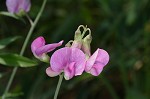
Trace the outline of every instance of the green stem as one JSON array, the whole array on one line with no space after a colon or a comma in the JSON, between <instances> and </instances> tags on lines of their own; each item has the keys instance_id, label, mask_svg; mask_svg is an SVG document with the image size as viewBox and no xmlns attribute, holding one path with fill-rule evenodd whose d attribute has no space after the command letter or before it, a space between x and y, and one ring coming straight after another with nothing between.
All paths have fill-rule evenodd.
<instances>
[{"instance_id":1,"label":"green stem","mask_svg":"<svg viewBox=\"0 0 150 99\"><path fill-rule=\"evenodd\" d=\"M48 0L44 0L44 1L40 10L34 22L33 21L33 25L31 27L25 40L21 50L20 55L23 55L26 48L28 42L31 36L33 31L39 20L40 16L41 16L47 1Z\"/></svg>"},{"instance_id":2,"label":"green stem","mask_svg":"<svg viewBox=\"0 0 150 99\"><path fill-rule=\"evenodd\" d=\"M62 73L59 77L59 79L55 93L54 98L54 99L58 99L57 98L60 88L63 78L63 74Z\"/></svg>"},{"instance_id":3,"label":"green stem","mask_svg":"<svg viewBox=\"0 0 150 99\"><path fill-rule=\"evenodd\" d=\"M20 52L21 57L24 53L30 38L32 34L34 29L38 22L40 17L41 16L47 1L48 0L44 0L40 10L34 22L33 21L33 25L31 25L31 27L24 42ZM17 71L18 67L14 67L14 68L12 72L11 76L6 87L6 88L2 97L2 99L6 99L5 98L8 92L13 81L15 75Z\"/></svg>"},{"instance_id":4,"label":"green stem","mask_svg":"<svg viewBox=\"0 0 150 99\"><path fill-rule=\"evenodd\" d=\"M28 14L29 13L25 13L26 16L32 27L33 24L33 21L32 20Z\"/></svg>"}]
</instances>

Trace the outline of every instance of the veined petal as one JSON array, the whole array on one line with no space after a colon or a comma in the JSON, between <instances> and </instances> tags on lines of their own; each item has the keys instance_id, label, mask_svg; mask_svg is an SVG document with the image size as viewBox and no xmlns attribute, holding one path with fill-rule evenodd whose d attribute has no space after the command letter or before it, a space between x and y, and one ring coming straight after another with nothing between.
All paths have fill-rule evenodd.
<instances>
[{"instance_id":1,"label":"veined petal","mask_svg":"<svg viewBox=\"0 0 150 99\"><path fill-rule=\"evenodd\" d=\"M6 4L7 8L10 13L18 13L22 10L26 12L28 12L30 10L31 4L30 0L6 0Z\"/></svg>"},{"instance_id":2,"label":"veined petal","mask_svg":"<svg viewBox=\"0 0 150 99\"><path fill-rule=\"evenodd\" d=\"M32 53L33 53L35 57L39 57L38 56L35 52L37 49L45 45L45 39L41 36L37 38L32 42L31 47Z\"/></svg>"},{"instance_id":3,"label":"veined petal","mask_svg":"<svg viewBox=\"0 0 150 99\"><path fill-rule=\"evenodd\" d=\"M89 59L87 62L88 63L89 61L89 64L86 64L86 68L85 71L92 74L92 75L97 76L100 74L103 69L104 66L108 63L109 59L109 55L105 50L101 49L97 49L95 57L97 57L92 60ZM92 57L95 53L91 56ZM90 63L91 60L92 63ZM94 60L94 65L93 63Z\"/></svg>"},{"instance_id":4,"label":"veined petal","mask_svg":"<svg viewBox=\"0 0 150 99\"><path fill-rule=\"evenodd\" d=\"M71 55L71 51L69 47L66 47L59 49L55 51L51 57L50 62L51 67L54 71L58 71L62 70L68 65L69 59Z\"/></svg>"},{"instance_id":5,"label":"veined petal","mask_svg":"<svg viewBox=\"0 0 150 99\"><path fill-rule=\"evenodd\" d=\"M96 63L97 62L104 65L101 65L104 67L109 61L109 55L106 51L102 49L98 49L98 54L96 59Z\"/></svg>"},{"instance_id":6,"label":"veined petal","mask_svg":"<svg viewBox=\"0 0 150 99\"><path fill-rule=\"evenodd\" d=\"M85 59L85 55L80 49L76 48L71 48L71 55L70 60L71 62L75 62L76 63L75 66L75 76L80 75L82 74L85 68L85 64L86 60Z\"/></svg>"},{"instance_id":7,"label":"veined petal","mask_svg":"<svg viewBox=\"0 0 150 99\"><path fill-rule=\"evenodd\" d=\"M45 45L45 39L41 36L37 38L32 42L31 47L32 52L36 58L40 59L42 61L46 62L50 59L49 58L47 54L49 52L53 50L57 47L62 45L63 41L61 41L58 43L49 44Z\"/></svg>"},{"instance_id":8,"label":"veined petal","mask_svg":"<svg viewBox=\"0 0 150 99\"><path fill-rule=\"evenodd\" d=\"M31 5L31 4L30 0L22 0L22 2L20 5L20 9L22 9L26 12L29 12ZM21 0L20 0L20 1L21 1Z\"/></svg>"},{"instance_id":9,"label":"veined petal","mask_svg":"<svg viewBox=\"0 0 150 99\"><path fill-rule=\"evenodd\" d=\"M62 48L54 52L50 60L50 62L52 70L57 71L65 70L64 71L66 79L69 79L73 77L74 76L81 75L84 70L85 66L85 55L80 49L76 48L73 48L66 47ZM69 63L69 68L68 66Z\"/></svg>"},{"instance_id":10,"label":"veined petal","mask_svg":"<svg viewBox=\"0 0 150 99\"><path fill-rule=\"evenodd\" d=\"M45 45L38 48L35 52L37 56L41 56L43 53L47 53L54 50L56 48L62 45L63 41L58 42L60 43L54 43Z\"/></svg>"},{"instance_id":11,"label":"veined petal","mask_svg":"<svg viewBox=\"0 0 150 99\"><path fill-rule=\"evenodd\" d=\"M95 62L98 54L99 49L97 49L92 56L88 59L86 63L85 70L87 72L91 69Z\"/></svg>"},{"instance_id":12,"label":"veined petal","mask_svg":"<svg viewBox=\"0 0 150 99\"><path fill-rule=\"evenodd\" d=\"M18 6L17 8L18 2L18 0L12 0L14 1L10 0L6 0L6 5L9 12L12 13L18 12Z\"/></svg>"},{"instance_id":13,"label":"veined petal","mask_svg":"<svg viewBox=\"0 0 150 99\"><path fill-rule=\"evenodd\" d=\"M46 70L46 74L51 77L54 77L60 74L61 72L60 71L58 72L52 70L51 67L48 67Z\"/></svg>"},{"instance_id":14,"label":"veined petal","mask_svg":"<svg viewBox=\"0 0 150 99\"><path fill-rule=\"evenodd\" d=\"M69 64L64 70L64 78L67 80L71 79L75 74L75 67L74 69L75 65L75 62L73 62Z\"/></svg>"},{"instance_id":15,"label":"veined petal","mask_svg":"<svg viewBox=\"0 0 150 99\"><path fill-rule=\"evenodd\" d=\"M89 73L90 73L95 76L97 76L102 72L103 68L103 64L102 64L96 63L98 64L94 64L92 68L90 69Z\"/></svg>"}]
</instances>

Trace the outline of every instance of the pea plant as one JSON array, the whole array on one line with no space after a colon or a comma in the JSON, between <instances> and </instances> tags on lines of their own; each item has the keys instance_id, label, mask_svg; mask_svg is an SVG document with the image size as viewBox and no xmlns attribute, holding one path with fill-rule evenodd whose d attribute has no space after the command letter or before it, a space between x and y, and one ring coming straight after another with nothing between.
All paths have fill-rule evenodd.
<instances>
[{"instance_id":1,"label":"pea plant","mask_svg":"<svg viewBox=\"0 0 150 99\"><path fill-rule=\"evenodd\" d=\"M47 64L47 68L44 72L50 77L60 76L59 77L59 79L56 90L54 94L54 99L58 99L57 98L59 91L63 78L66 80L71 80L73 77L80 76L85 72L89 73L94 76L98 76L102 71L109 61L109 54L104 49L98 48L97 49L94 53L91 53L91 49L92 35L91 30L87 26L81 25L80 25L75 32L73 40L68 41L68 43L64 44L64 40L59 41L56 43L46 43L46 41L43 36L40 36L36 38L30 43L31 45L31 51L33 54L38 60ZM16 54L17 53L0 53L0 63L4 66L13 66L13 69L5 89L1 97L2 99L6 99L9 95L9 90L11 86L15 76L18 69L19 68L38 66L38 62L34 60L24 56L24 54L31 38L34 30L41 16L47 2L47 0L43 0L43 3L35 19L33 20L31 19L29 14L27 13L30 11L31 5L31 1L29 0L6 0L6 4L8 11L9 12L0 12L0 15L3 15L11 17L22 21L24 17L22 16L26 16L30 24L30 28L25 39L21 49L20 48L20 53ZM7 45L16 40L20 38L21 37L16 36L12 37L11 37L0 40L0 49L4 49ZM47 53L51 53L52 55L51 56ZM55 49L59 47L57 50Z\"/></svg>"}]
</instances>

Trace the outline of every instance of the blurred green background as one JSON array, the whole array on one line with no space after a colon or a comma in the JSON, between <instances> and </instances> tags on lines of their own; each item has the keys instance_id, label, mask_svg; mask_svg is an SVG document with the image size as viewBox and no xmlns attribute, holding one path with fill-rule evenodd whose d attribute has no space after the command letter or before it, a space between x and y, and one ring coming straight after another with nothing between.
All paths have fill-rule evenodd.
<instances>
[{"instance_id":1,"label":"blurred green background","mask_svg":"<svg viewBox=\"0 0 150 99\"><path fill-rule=\"evenodd\" d=\"M97 77L92 76L89 74L85 73L81 76L75 77L68 81L63 80L58 99L150 99L150 0L48 0L46 7L40 20L34 32L26 50L25 56L31 58L35 59L31 52L30 47L32 41L38 36L44 36L48 43L59 42L57 41L64 40L66 44L69 40L73 39L74 33L78 26L82 24L87 26L91 29L93 38L92 45L92 53L98 48L102 48L106 50L110 55L110 61L101 74ZM19 93L19 96L11 99L52 99L53 97L56 86L59 77L51 78L46 75L45 70L50 64L40 63L38 66L29 68L19 68L12 85L10 91L12 93ZM0 16L0 39L18 35L23 37L8 46L3 50L0 50L0 53L7 52L15 53L19 53L26 35L30 27L29 21L25 18L25 22L20 21L9 17L4 16ZM2 95L13 68L11 67L0 65L0 95ZM29 14L32 19L35 19L43 0L32 0L32 6ZM6 11L5 0L0 0L0 11Z\"/></svg>"}]
</instances>

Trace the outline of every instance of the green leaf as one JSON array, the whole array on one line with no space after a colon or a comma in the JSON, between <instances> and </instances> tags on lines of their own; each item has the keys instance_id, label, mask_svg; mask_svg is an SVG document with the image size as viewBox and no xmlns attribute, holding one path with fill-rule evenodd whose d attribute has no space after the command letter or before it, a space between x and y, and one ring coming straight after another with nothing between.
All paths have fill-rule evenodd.
<instances>
[{"instance_id":1,"label":"green leaf","mask_svg":"<svg viewBox=\"0 0 150 99\"><path fill-rule=\"evenodd\" d=\"M37 64L37 62L25 57L15 54L3 53L5 54L0 54L0 64L2 64L8 66L12 66L15 67L13 66L22 67L30 67L38 65Z\"/></svg>"},{"instance_id":2,"label":"green leaf","mask_svg":"<svg viewBox=\"0 0 150 99\"><path fill-rule=\"evenodd\" d=\"M10 17L15 19L20 20L24 23L26 23L24 19L20 16L16 14L14 14L7 12L2 11L1 13L0 11L0 15L2 15Z\"/></svg>"},{"instance_id":3,"label":"green leaf","mask_svg":"<svg viewBox=\"0 0 150 99\"><path fill-rule=\"evenodd\" d=\"M7 12L2 11L1 13L0 11L0 15L8 16L16 19L20 19L20 17L14 14Z\"/></svg>"},{"instance_id":4,"label":"green leaf","mask_svg":"<svg viewBox=\"0 0 150 99\"><path fill-rule=\"evenodd\" d=\"M4 48L9 44L20 38L20 36L14 36L16 37L11 37L0 40L0 49L3 49Z\"/></svg>"}]
</instances>

